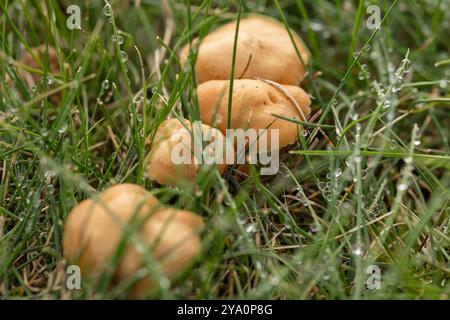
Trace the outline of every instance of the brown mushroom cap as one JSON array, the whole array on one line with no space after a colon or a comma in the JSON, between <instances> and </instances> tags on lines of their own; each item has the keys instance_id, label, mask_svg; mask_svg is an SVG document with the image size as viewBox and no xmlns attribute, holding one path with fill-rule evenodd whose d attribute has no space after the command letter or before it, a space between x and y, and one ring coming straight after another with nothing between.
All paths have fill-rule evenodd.
<instances>
[{"instance_id":1,"label":"brown mushroom cap","mask_svg":"<svg viewBox=\"0 0 450 320\"><path fill-rule=\"evenodd\" d=\"M106 189L98 198L83 201L71 211L67 220L63 239L64 255L68 261L78 264L84 275L98 276L108 264L115 253L118 245L123 238L124 226L140 226L135 234L137 240L151 252L151 256L159 262L160 271L170 279L174 277L188 265L199 253L201 244L198 233L204 225L201 217L189 211L160 207L158 201L144 189L136 185L130 184L122 184ZM129 240L117 266L114 276L117 281L129 279L143 266L144 259L133 242ZM151 289L151 277L145 277L137 282L131 293L133 297L140 297ZM133 218L136 223L127 224Z\"/></svg>"},{"instance_id":2,"label":"brown mushroom cap","mask_svg":"<svg viewBox=\"0 0 450 320\"><path fill-rule=\"evenodd\" d=\"M48 61L49 71L53 74L58 74L59 72L58 55L56 49L52 47L47 47L44 45L39 45L41 46L31 48L33 55L28 51L24 54L21 60L22 63L26 65L35 69L42 69L41 65L37 62L33 56L34 55L41 63L45 64L46 61ZM23 72L28 85L32 86L36 84L40 80L40 75L33 73Z\"/></svg>"},{"instance_id":3,"label":"brown mushroom cap","mask_svg":"<svg viewBox=\"0 0 450 320\"><path fill-rule=\"evenodd\" d=\"M279 87L262 80L252 80L244 79L242 80L234 80L231 119L231 128L235 129L239 128L246 129L250 128L259 129L263 129L268 128L268 135L270 136L270 129L279 129L279 144L280 148L296 141L298 136L298 125L292 122L278 118L271 114L274 114L305 121L304 115L306 118L310 112L310 97L304 90L297 86L285 85ZM224 133L226 132L228 109L229 81L225 80L212 80L199 85L197 89L201 119L205 123L216 127ZM303 116L299 111L293 102L291 97L295 100L297 104L302 111Z\"/></svg>"},{"instance_id":4,"label":"brown mushroom cap","mask_svg":"<svg viewBox=\"0 0 450 320\"><path fill-rule=\"evenodd\" d=\"M302 78L305 72L302 62L298 56L290 37L283 24L272 18L260 15L252 15L240 20L239 31L236 53L234 78L262 78L285 84L298 84ZM225 80L230 78L236 25L236 21L232 21L207 35L202 41L200 45L195 67L198 84L211 80ZM305 64L307 64L309 57L308 50L299 36L292 32L295 43ZM180 53L180 61L184 66L189 53L189 46L185 46Z\"/></svg>"},{"instance_id":5,"label":"brown mushroom cap","mask_svg":"<svg viewBox=\"0 0 450 320\"><path fill-rule=\"evenodd\" d=\"M197 173L199 169L199 165L194 162L195 157L193 153L193 142L191 132L195 132L193 123L187 120L183 123L177 119L173 118L165 121L160 125L155 135L152 148L145 160L146 169L149 178L156 181L161 184L175 185L195 179ZM175 164L172 159L172 152L174 147L182 141L182 135L187 135L186 139L192 142L185 147L190 150L191 155L189 164ZM224 136L220 131L205 124L201 124L201 129L204 136L208 134L215 135L225 140ZM226 167L225 161L218 165L219 172L223 173Z\"/></svg>"}]
</instances>

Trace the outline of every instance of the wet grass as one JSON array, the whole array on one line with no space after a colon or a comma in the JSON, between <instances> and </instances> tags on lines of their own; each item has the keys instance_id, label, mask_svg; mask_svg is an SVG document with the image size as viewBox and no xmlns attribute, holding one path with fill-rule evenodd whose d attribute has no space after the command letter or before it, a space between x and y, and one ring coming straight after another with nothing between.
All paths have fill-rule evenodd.
<instances>
[{"instance_id":1,"label":"wet grass","mask_svg":"<svg viewBox=\"0 0 450 320\"><path fill-rule=\"evenodd\" d=\"M67 213L81 200L116 183L129 182L144 186L164 203L197 212L205 218L202 253L197 262L171 283L163 278L150 298L361 299L448 299L450 291L449 244L450 155L449 143L450 69L447 31L450 26L450 7L446 1L381 1L382 24L380 30L369 30L366 25L368 3L361 1L191 1L169 1L165 7L158 1L143 0L138 2L113 1L105 10L103 1L79 2L82 13L82 32L66 28L66 7L78 1L3 1L0 5L0 75L0 296L4 298L122 298L127 296L127 283L110 290L108 281L98 284L83 278L81 290L67 290L66 285L66 265L62 255L61 238ZM300 35L313 53L308 75L300 85L313 96L312 122L297 143L281 154L280 174L272 177L260 176L258 168L252 167L247 179L239 180L229 173L223 177L215 170L201 172L194 183L178 188L159 186L146 179L143 162L156 127L169 115L198 120L198 104L195 92L195 76L189 66L181 70L177 54L181 47L237 16L239 9L242 16L253 11L275 17ZM37 45L56 48L60 74L51 74L47 59L36 69L21 63L21 56ZM372 269L381 269L381 289L369 290L366 284ZM39 74L37 86L29 86L23 75L24 70Z\"/></svg>"}]
</instances>

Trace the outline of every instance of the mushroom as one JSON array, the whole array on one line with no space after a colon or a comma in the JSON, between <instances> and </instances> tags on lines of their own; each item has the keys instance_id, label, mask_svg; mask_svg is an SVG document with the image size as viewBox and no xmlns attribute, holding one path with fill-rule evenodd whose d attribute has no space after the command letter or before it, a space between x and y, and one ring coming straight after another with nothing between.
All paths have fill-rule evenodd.
<instances>
[{"instance_id":1,"label":"mushroom","mask_svg":"<svg viewBox=\"0 0 450 320\"><path fill-rule=\"evenodd\" d=\"M303 63L307 64L309 57L309 51L299 36L291 31L293 38L302 58L300 59L290 37L283 24L272 18L260 15L251 15L240 20L238 41L237 42L234 78L262 78L285 84L298 84L306 72ZM195 67L198 84L211 80L225 80L230 78L231 74L232 60L236 27L236 21L232 21L207 35L200 43ZM189 52L189 46L185 46L180 53L180 59L182 66L186 64Z\"/></svg>"},{"instance_id":2,"label":"mushroom","mask_svg":"<svg viewBox=\"0 0 450 320\"><path fill-rule=\"evenodd\" d=\"M146 167L147 174L150 179L156 181L161 184L178 185L184 182L194 180L199 170L199 164L203 163L202 157L210 156L218 166L218 170L223 173L226 167L225 148L215 150L214 146L203 148L202 140L212 142L222 143L226 140L220 131L205 124L198 122L197 126L188 120L180 120L172 118L163 122L159 127L155 135L152 147L144 162ZM196 149L194 143L200 144L202 154L195 154Z\"/></svg>"},{"instance_id":3,"label":"mushroom","mask_svg":"<svg viewBox=\"0 0 450 320\"><path fill-rule=\"evenodd\" d=\"M267 129L267 134L269 138L273 129L279 129L279 148L283 147L296 141L298 137L298 124L279 118L273 114L305 122L310 112L310 97L301 87L289 85L280 85L274 82L265 80L236 79L233 86L231 118L230 127L234 129L240 128ZM203 122L217 128L225 134L227 127L229 84L228 80L213 80L200 84L197 88L200 115Z\"/></svg>"},{"instance_id":4,"label":"mushroom","mask_svg":"<svg viewBox=\"0 0 450 320\"><path fill-rule=\"evenodd\" d=\"M198 234L204 225L201 217L189 211L162 207L156 199L142 187L131 184L120 184L104 190L98 197L83 201L70 212L66 224L63 238L64 256L69 262L77 264L80 268L83 275L98 277L108 268L126 232L135 227L133 235L129 238L119 259L113 276L116 282L130 280L144 264L142 248L138 249L138 245L143 246L158 263L154 266L168 278L172 279L190 264L199 254L201 243ZM145 276L135 283L131 291L131 297L141 297L152 289L152 276Z\"/></svg>"},{"instance_id":5,"label":"mushroom","mask_svg":"<svg viewBox=\"0 0 450 320\"><path fill-rule=\"evenodd\" d=\"M52 74L59 74L58 54L55 48L51 47L52 46L47 47L44 45L39 45L41 46L31 48L31 52L27 51L22 58L21 62L29 67L36 69L42 69L41 65L35 60L35 56L41 63L45 63L45 61L48 61L49 70L48 71ZM29 86L34 86L40 80L40 75L26 71L22 73L26 81Z\"/></svg>"}]
</instances>

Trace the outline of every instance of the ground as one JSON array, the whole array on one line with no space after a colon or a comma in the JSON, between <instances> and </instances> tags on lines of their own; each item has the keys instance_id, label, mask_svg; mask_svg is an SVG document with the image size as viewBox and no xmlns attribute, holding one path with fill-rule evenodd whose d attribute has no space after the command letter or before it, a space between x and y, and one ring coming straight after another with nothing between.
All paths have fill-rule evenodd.
<instances>
[{"instance_id":1,"label":"ground","mask_svg":"<svg viewBox=\"0 0 450 320\"><path fill-rule=\"evenodd\" d=\"M450 59L449 55L450 3L446 1L284 1L113 1L109 4L102 1L1 1L0 36L0 298L126 298L128 290L83 279L81 289L71 291L66 284L66 269L61 240L67 215L78 202L120 181L142 185L162 202L201 214L206 221L200 258L172 282L162 279L148 298L212 299L217 298L291 299L448 299L450 291L449 242L450 157L449 152ZM190 68L180 69L177 53L192 38L206 33L235 18L240 7L242 15L252 12L273 16L299 34L311 51L311 64L301 86L313 97L311 121L297 143L283 151L279 175L262 177L254 166L247 179L237 179L232 173L221 177L216 169L200 174L195 182L179 188L160 186L146 178L143 162L149 147L148 138L171 109L188 118L194 104L195 81ZM31 47L55 48L58 74L52 74L51 61L45 58L34 67L22 60ZM79 5L82 30L67 28L68 5ZM373 29L374 15L372 4L380 8L381 26Z\"/></svg>"}]
</instances>

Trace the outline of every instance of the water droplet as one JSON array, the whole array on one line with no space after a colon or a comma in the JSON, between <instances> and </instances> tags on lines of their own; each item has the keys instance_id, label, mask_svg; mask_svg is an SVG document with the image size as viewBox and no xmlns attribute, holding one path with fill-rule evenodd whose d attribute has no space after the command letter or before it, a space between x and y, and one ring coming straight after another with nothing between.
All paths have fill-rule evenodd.
<instances>
[{"instance_id":1,"label":"water droplet","mask_svg":"<svg viewBox=\"0 0 450 320\"><path fill-rule=\"evenodd\" d=\"M356 52L352 52L354 53L352 54L354 59L357 59L359 54L361 54L357 51L354 51Z\"/></svg>"},{"instance_id":2,"label":"water droplet","mask_svg":"<svg viewBox=\"0 0 450 320\"><path fill-rule=\"evenodd\" d=\"M254 223L250 223L252 224L248 224L245 229L247 233L251 234L256 232L257 228L256 224Z\"/></svg>"},{"instance_id":3,"label":"water droplet","mask_svg":"<svg viewBox=\"0 0 450 320\"><path fill-rule=\"evenodd\" d=\"M106 79L104 80L103 80L101 85L104 90L105 90L109 89L110 85L109 81L110 80Z\"/></svg>"},{"instance_id":4,"label":"water droplet","mask_svg":"<svg viewBox=\"0 0 450 320\"><path fill-rule=\"evenodd\" d=\"M353 158L351 157L347 157L349 158L345 159L345 164L348 166L352 166Z\"/></svg>"},{"instance_id":5,"label":"water droplet","mask_svg":"<svg viewBox=\"0 0 450 320\"><path fill-rule=\"evenodd\" d=\"M159 283L161 288L163 289L167 289L170 288L171 282L167 278L163 277L160 281Z\"/></svg>"},{"instance_id":6,"label":"water droplet","mask_svg":"<svg viewBox=\"0 0 450 320\"><path fill-rule=\"evenodd\" d=\"M152 90L152 94L157 94L158 93L158 89L155 85L155 87L152 87L151 92Z\"/></svg>"},{"instance_id":7,"label":"water droplet","mask_svg":"<svg viewBox=\"0 0 450 320\"><path fill-rule=\"evenodd\" d=\"M270 280L270 281L272 285L277 286L280 282L280 281L279 277L275 276L273 276Z\"/></svg>"},{"instance_id":8,"label":"water droplet","mask_svg":"<svg viewBox=\"0 0 450 320\"><path fill-rule=\"evenodd\" d=\"M414 141L414 145L417 146L419 146L421 143L420 139L415 139Z\"/></svg>"},{"instance_id":9,"label":"water droplet","mask_svg":"<svg viewBox=\"0 0 450 320\"><path fill-rule=\"evenodd\" d=\"M326 183L321 181L318 183L318 186L319 190L323 191L324 190L326 189Z\"/></svg>"},{"instance_id":10,"label":"water droplet","mask_svg":"<svg viewBox=\"0 0 450 320\"><path fill-rule=\"evenodd\" d=\"M310 22L310 26L313 31L317 31L318 32L323 30L323 28L324 28L322 24L317 22Z\"/></svg>"},{"instance_id":11,"label":"water droplet","mask_svg":"<svg viewBox=\"0 0 450 320\"><path fill-rule=\"evenodd\" d=\"M401 183L397 186L397 190L400 191L404 191L408 188L408 184L406 183Z\"/></svg>"},{"instance_id":12,"label":"water droplet","mask_svg":"<svg viewBox=\"0 0 450 320\"><path fill-rule=\"evenodd\" d=\"M64 124L58 129L58 133L62 134L66 131L68 126L66 125L68 124Z\"/></svg>"},{"instance_id":13,"label":"water droplet","mask_svg":"<svg viewBox=\"0 0 450 320\"><path fill-rule=\"evenodd\" d=\"M137 104L136 105L141 103L144 98L143 93L142 91L138 92L133 98L133 104Z\"/></svg>"},{"instance_id":14,"label":"water droplet","mask_svg":"<svg viewBox=\"0 0 450 320\"><path fill-rule=\"evenodd\" d=\"M126 52L122 51L120 53L122 61L124 62L128 60L128 54Z\"/></svg>"},{"instance_id":15,"label":"water droplet","mask_svg":"<svg viewBox=\"0 0 450 320\"><path fill-rule=\"evenodd\" d=\"M115 42L116 42L120 45L124 43L124 37L120 35L113 35L112 37L112 41Z\"/></svg>"},{"instance_id":16,"label":"water droplet","mask_svg":"<svg viewBox=\"0 0 450 320\"><path fill-rule=\"evenodd\" d=\"M112 9L110 4L108 3L106 4L105 5L103 9L103 14L108 17L111 16L112 12Z\"/></svg>"},{"instance_id":17,"label":"water droplet","mask_svg":"<svg viewBox=\"0 0 450 320\"><path fill-rule=\"evenodd\" d=\"M45 172L44 175L45 178L48 179L52 178L56 176L57 172L52 170L49 170Z\"/></svg>"},{"instance_id":18,"label":"water droplet","mask_svg":"<svg viewBox=\"0 0 450 320\"><path fill-rule=\"evenodd\" d=\"M289 177L290 175L290 171L288 167L282 162L280 164L280 172L283 177Z\"/></svg>"},{"instance_id":19,"label":"water droplet","mask_svg":"<svg viewBox=\"0 0 450 320\"><path fill-rule=\"evenodd\" d=\"M338 168L335 170L335 176L336 178L341 176L342 174L342 169Z\"/></svg>"},{"instance_id":20,"label":"water droplet","mask_svg":"<svg viewBox=\"0 0 450 320\"><path fill-rule=\"evenodd\" d=\"M362 247L357 245L352 249L352 253L356 256L360 256L363 255L364 251Z\"/></svg>"},{"instance_id":21,"label":"water droplet","mask_svg":"<svg viewBox=\"0 0 450 320\"><path fill-rule=\"evenodd\" d=\"M302 134L305 138L309 133L309 131L305 129L302 131Z\"/></svg>"},{"instance_id":22,"label":"water droplet","mask_svg":"<svg viewBox=\"0 0 450 320\"><path fill-rule=\"evenodd\" d=\"M393 86L392 88L392 92L395 93L401 90L401 86L400 85L398 86Z\"/></svg>"},{"instance_id":23,"label":"water droplet","mask_svg":"<svg viewBox=\"0 0 450 320\"><path fill-rule=\"evenodd\" d=\"M55 80L53 76L48 76L47 79L47 85L51 85L54 84Z\"/></svg>"},{"instance_id":24,"label":"water droplet","mask_svg":"<svg viewBox=\"0 0 450 320\"><path fill-rule=\"evenodd\" d=\"M442 80L439 82L439 86L443 89L447 87L447 81L446 80Z\"/></svg>"}]
</instances>

